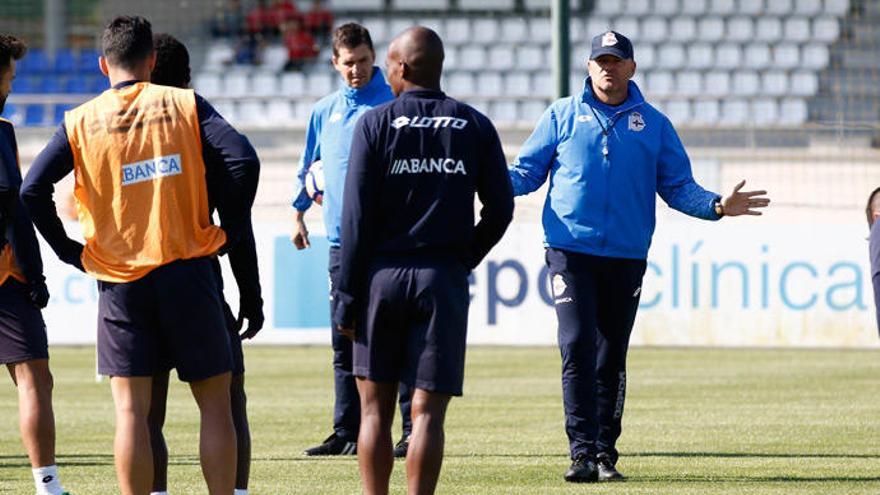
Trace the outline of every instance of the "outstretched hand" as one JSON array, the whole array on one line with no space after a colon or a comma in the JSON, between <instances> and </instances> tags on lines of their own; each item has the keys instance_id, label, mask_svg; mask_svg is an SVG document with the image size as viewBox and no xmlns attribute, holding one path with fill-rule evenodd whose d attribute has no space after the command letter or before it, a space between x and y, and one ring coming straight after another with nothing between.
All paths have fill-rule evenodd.
<instances>
[{"instance_id":1,"label":"outstretched hand","mask_svg":"<svg viewBox=\"0 0 880 495\"><path fill-rule=\"evenodd\" d=\"M770 200L766 195L768 193L764 190L754 191L741 191L745 183L745 179L735 186L733 192L728 196L722 200L722 205L724 216L733 216L748 215L759 216L763 213L757 209L768 207Z\"/></svg>"}]
</instances>

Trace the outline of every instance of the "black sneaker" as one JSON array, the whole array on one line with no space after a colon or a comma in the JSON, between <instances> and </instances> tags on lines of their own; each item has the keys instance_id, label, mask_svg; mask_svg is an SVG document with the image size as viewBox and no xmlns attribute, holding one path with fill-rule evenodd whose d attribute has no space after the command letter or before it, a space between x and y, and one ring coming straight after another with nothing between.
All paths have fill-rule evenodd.
<instances>
[{"instance_id":1,"label":"black sneaker","mask_svg":"<svg viewBox=\"0 0 880 495\"><path fill-rule=\"evenodd\" d=\"M357 442L347 441L340 438L334 433L327 438L322 444L306 450L302 453L307 456L329 456L352 455L356 455L357 449Z\"/></svg>"},{"instance_id":2,"label":"black sneaker","mask_svg":"<svg viewBox=\"0 0 880 495\"><path fill-rule=\"evenodd\" d=\"M597 455L598 480L603 481L622 481L626 478L615 468L615 464L611 459L610 455L603 453Z\"/></svg>"},{"instance_id":3,"label":"black sneaker","mask_svg":"<svg viewBox=\"0 0 880 495\"><path fill-rule=\"evenodd\" d=\"M407 435L402 437L398 443L394 446L393 454L395 458L405 458L407 454L409 442L410 437Z\"/></svg>"},{"instance_id":4,"label":"black sneaker","mask_svg":"<svg viewBox=\"0 0 880 495\"><path fill-rule=\"evenodd\" d=\"M566 472L564 476L565 481L577 483L594 482L598 481L598 472L596 464L591 460L582 454L576 458Z\"/></svg>"}]
</instances>

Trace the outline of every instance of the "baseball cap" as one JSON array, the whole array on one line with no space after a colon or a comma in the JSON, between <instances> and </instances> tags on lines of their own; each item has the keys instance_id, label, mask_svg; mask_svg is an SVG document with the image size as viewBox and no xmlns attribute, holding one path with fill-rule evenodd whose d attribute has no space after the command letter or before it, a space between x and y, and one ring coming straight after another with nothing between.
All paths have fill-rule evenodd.
<instances>
[{"instance_id":1,"label":"baseball cap","mask_svg":"<svg viewBox=\"0 0 880 495\"><path fill-rule=\"evenodd\" d=\"M593 38L590 57L591 61L596 59L603 55L611 55L623 59L633 59L633 47L631 41L626 37L621 34L614 31L608 31Z\"/></svg>"}]
</instances>

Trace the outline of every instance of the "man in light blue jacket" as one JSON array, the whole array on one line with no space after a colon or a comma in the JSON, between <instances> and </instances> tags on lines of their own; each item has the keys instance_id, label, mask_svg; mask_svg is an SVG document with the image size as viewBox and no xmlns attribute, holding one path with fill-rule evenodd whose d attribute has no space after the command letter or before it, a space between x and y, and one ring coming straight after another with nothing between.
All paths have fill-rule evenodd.
<instances>
[{"instance_id":1,"label":"man in light blue jacket","mask_svg":"<svg viewBox=\"0 0 880 495\"><path fill-rule=\"evenodd\" d=\"M689 158L669 119L645 101L632 78L636 69L631 41L613 30L594 37L583 92L554 102L545 112L509 171L516 196L536 191L549 177L550 185L543 212L546 253L558 323L558 340L563 362L562 379L566 429L573 463L564 476L569 482L623 479L615 467L618 455L615 445L620 434L626 384L625 358L640 295L648 250L655 225L655 197L657 193L672 208L701 219L717 220L724 216L761 215L756 209L769 205L764 191L740 192L744 182L738 184L731 195L725 198L703 189L693 179Z\"/></svg>"},{"instance_id":2,"label":"man in light blue jacket","mask_svg":"<svg viewBox=\"0 0 880 495\"><path fill-rule=\"evenodd\" d=\"M337 28L332 35L333 65L343 78L345 86L318 101L310 117L303 154L299 167L292 206L296 209L294 231L292 241L298 250L310 247L308 231L304 219L305 213L313 202L305 188L305 179L311 165L320 159L323 165L325 188L321 202L328 240L330 244L329 271L331 286L335 286L340 264L340 228L343 192L353 131L362 113L395 98L378 67L374 67L375 53L368 29L355 23L348 23ZM352 342L337 332L331 331L334 354L334 381L335 387L334 432L320 445L306 450L304 455L355 455L360 422L360 404L355 379L352 373ZM405 457L411 430L410 409L411 391L401 383L400 404L404 434L395 448L395 456Z\"/></svg>"}]
</instances>

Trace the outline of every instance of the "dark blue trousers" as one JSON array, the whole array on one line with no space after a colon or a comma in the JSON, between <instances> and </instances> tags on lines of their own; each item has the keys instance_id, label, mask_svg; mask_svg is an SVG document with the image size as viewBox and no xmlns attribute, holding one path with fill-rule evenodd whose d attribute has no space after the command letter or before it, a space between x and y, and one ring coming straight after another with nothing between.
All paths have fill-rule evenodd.
<instances>
[{"instance_id":1,"label":"dark blue trousers","mask_svg":"<svg viewBox=\"0 0 880 495\"><path fill-rule=\"evenodd\" d=\"M601 257L548 248L546 253L558 323L558 342L562 359L562 381L566 431L570 445L570 454L573 459L581 455L592 457L599 453L607 453L615 463L618 456L615 446L620 434L626 387L626 357L631 333L641 293L641 282L647 265L644 260Z\"/></svg>"},{"instance_id":2,"label":"dark blue trousers","mask_svg":"<svg viewBox=\"0 0 880 495\"><path fill-rule=\"evenodd\" d=\"M352 341L343 336L338 331L331 330L332 340L335 396L333 425L336 435L346 441L357 441L360 422L360 409L359 396L356 385L356 379L352 372L353 360L353 345ZM412 390L402 382L399 387L399 404L402 418L403 436L409 436L412 430L411 409ZM335 286L340 266L340 251L338 247L331 247L329 253L329 271L331 287ZM333 311L331 300L331 316Z\"/></svg>"}]
</instances>

